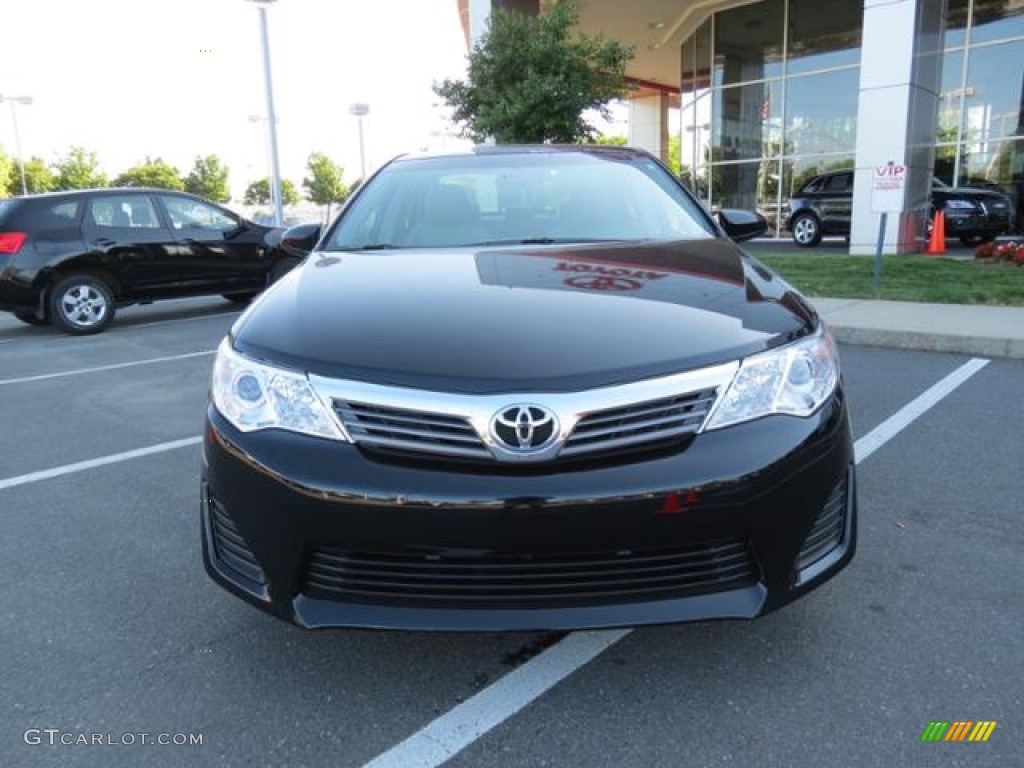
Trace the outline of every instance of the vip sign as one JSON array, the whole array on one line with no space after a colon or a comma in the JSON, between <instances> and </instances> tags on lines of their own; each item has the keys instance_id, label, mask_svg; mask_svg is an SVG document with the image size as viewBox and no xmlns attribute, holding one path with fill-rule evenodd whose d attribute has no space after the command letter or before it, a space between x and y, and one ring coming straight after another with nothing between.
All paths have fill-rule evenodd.
<instances>
[{"instance_id":1,"label":"vip sign","mask_svg":"<svg viewBox=\"0 0 1024 768\"><path fill-rule=\"evenodd\" d=\"M872 200L871 205L873 213L895 213L903 210L904 204L907 170L905 165L889 164L874 168L872 174Z\"/></svg>"}]
</instances>

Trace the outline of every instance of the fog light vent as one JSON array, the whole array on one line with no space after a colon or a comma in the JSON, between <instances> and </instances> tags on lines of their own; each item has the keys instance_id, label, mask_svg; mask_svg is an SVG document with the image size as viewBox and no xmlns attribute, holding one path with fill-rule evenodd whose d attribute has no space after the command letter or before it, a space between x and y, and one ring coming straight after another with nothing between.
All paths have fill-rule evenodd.
<instances>
[{"instance_id":1,"label":"fog light vent","mask_svg":"<svg viewBox=\"0 0 1024 768\"><path fill-rule=\"evenodd\" d=\"M848 481L844 478L829 496L808 535L799 553L797 560L797 570L802 571L818 562L842 544L846 528L847 492Z\"/></svg>"}]
</instances>

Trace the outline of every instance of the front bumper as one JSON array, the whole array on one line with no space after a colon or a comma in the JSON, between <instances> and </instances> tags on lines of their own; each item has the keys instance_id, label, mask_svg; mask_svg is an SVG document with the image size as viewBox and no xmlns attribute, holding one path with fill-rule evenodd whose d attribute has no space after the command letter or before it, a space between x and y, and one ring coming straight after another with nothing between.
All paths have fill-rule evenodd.
<instances>
[{"instance_id":1,"label":"front bumper","mask_svg":"<svg viewBox=\"0 0 1024 768\"><path fill-rule=\"evenodd\" d=\"M541 470L417 463L365 453L355 446L278 431L240 434L211 406L204 438L201 509L204 562L210 577L233 593L281 618L306 627L350 627L461 631L558 630L668 623L715 618L751 618L784 605L829 579L853 558L856 537L856 494L848 417L841 393L811 418L773 417L699 435L684 449L628 463Z\"/></svg>"},{"instance_id":2,"label":"front bumper","mask_svg":"<svg viewBox=\"0 0 1024 768\"><path fill-rule=\"evenodd\" d=\"M1012 222L1010 214L986 214L970 211L964 211L956 209L945 209L944 224L946 234L950 236L997 236L1010 230Z\"/></svg>"}]
</instances>

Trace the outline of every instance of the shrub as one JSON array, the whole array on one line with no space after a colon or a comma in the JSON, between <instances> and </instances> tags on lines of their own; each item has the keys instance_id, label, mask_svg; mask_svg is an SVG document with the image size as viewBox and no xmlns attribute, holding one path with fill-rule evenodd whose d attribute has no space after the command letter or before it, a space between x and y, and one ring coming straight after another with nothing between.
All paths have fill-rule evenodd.
<instances>
[{"instance_id":1,"label":"shrub","mask_svg":"<svg viewBox=\"0 0 1024 768\"><path fill-rule=\"evenodd\" d=\"M984 259L999 262L1006 262L1024 265L1024 243L1016 242L993 242L983 244L976 249L974 256L978 259Z\"/></svg>"}]
</instances>

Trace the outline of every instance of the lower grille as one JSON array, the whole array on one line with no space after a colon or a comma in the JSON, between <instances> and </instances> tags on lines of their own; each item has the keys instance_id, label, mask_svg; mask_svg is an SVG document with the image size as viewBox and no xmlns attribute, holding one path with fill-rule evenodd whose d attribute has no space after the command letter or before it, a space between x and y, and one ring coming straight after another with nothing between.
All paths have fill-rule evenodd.
<instances>
[{"instance_id":1,"label":"lower grille","mask_svg":"<svg viewBox=\"0 0 1024 768\"><path fill-rule=\"evenodd\" d=\"M847 490L848 481L844 478L836 487L828 498L806 538L797 558L797 570L800 571L819 561L843 543L846 526Z\"/></svg>"},{"instance_id":2,"label":"lower grille","mask_svg":"<svg viewBox=\"0 0 1024 768\"><path fill-rule=\"evenodd\" d=\"M205 504L211 523L212 537L215 557L220 563L248 579L261 585L266 585L266 576L238 529L234 521L217 501L207 497Z\"/></svg>"},{"instance_id":3,"label":"lower grille","mask_svg":"<svg viewBox=\"0 0 1024 768\"><path fill-rule=\"evenodd\" d=\"M613 601L630 602L665 599L737 589L757 583L759 571L746 542L738 539L709 542L669 550L633 551L542 556L502 555L479 557L345 552L339 549L323 547L312 550L306 566L303 591L310 596L357 602L385 602L458 608L539 606L546 607Z\"/></svg>"}]
</instances>

